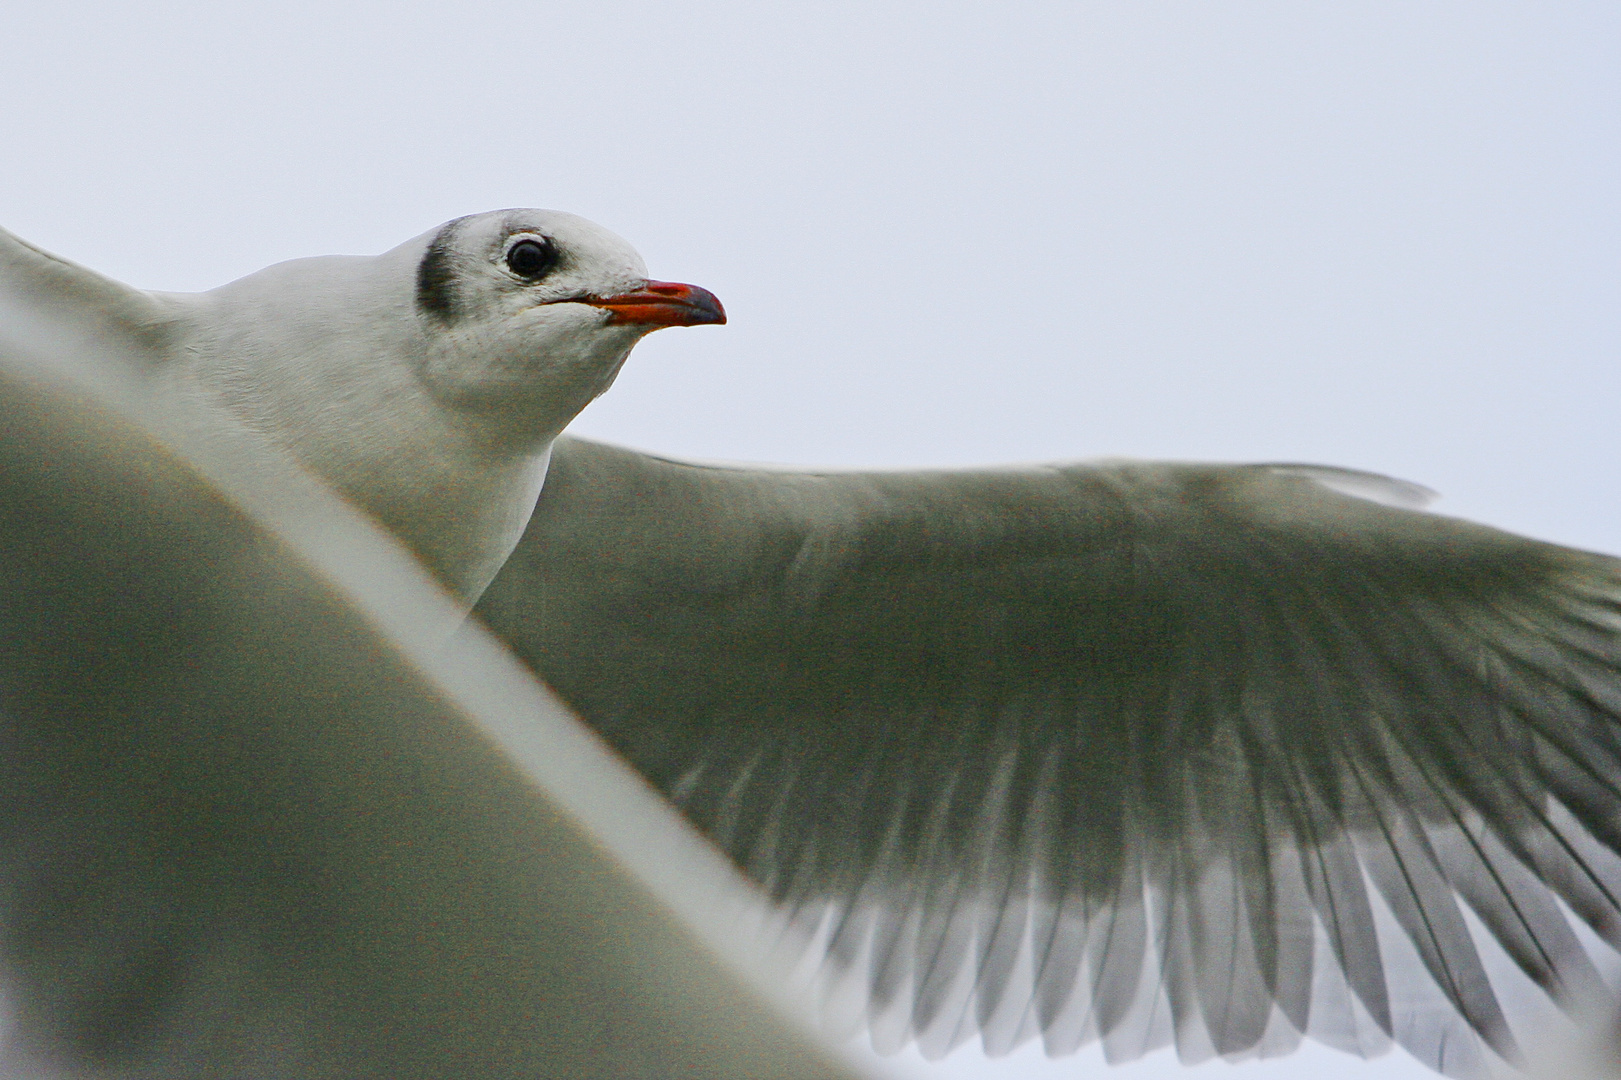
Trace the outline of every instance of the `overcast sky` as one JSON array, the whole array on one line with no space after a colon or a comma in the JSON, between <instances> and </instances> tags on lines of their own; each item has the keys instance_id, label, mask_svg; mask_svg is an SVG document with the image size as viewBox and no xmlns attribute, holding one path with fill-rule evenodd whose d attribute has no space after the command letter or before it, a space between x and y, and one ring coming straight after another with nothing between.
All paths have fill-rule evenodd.
<instances>
[{"instance_id":1,"label":"overcast sky","mask_svg":"<svg viewBox=\"0 0 1621 1080\"><path fill-rule=\"evenodd\" d=\"M142 287L201 290L287 257L383 250L452 216L504 206L547 206L581 213L624 235L643 252L654 276L703 284L723 297L731 325L658 334L639 347L615 389L577 421L576 431L676 455L850 465L942 465L1102 456L1326 462L1393 473L1441 490L1439 509L1579 546L1621 552L1621 151L1621 5L1598 2L1224 2L759 4L283 3L257 13L244 4L13 4L0 19L0 223L35 242ZM1279 1063L1182 1071L1163 1053L1117 1077L1391 1078L1429 1074L1393 1056L1368 1065L1324 1051ZM963 1052L926 1077L1001 1075ZM1104 1067L1085 1055L1049 1075L1093 1076Z\"/></svg>"}]
</instances>

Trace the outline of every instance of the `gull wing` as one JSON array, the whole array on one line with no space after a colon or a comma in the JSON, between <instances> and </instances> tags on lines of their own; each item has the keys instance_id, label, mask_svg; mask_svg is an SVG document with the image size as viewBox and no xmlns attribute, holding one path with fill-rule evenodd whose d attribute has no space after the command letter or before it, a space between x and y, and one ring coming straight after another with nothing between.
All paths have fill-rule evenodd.
<instances>
[{"instance_id":1,"label":"gull wing","mask_svg":"<svg viewBox=\"0 0 1621 1080\"><path fill-rule=\"evenodd\" d=\"M0 228L0 294L9 296L8 316L15 318L25 315L29 321L48 321L52 334L60 341L64 332L94 339L96 349L147 350L164 346L177 312L163 296L135 289L35 246Z\"/></svg>"},{"instance_id":2,"label":"gull wing","mask_svg":"<svg viewBox=\"0 0 1621 1080\"><path fill-rule=\"evenodd\" d=\"M451 658L442 640L462 622L460 605L437 591L408 553L248 431L191 403L142 394L115 341L84 353L70 328L25 347L8 334L40 315L0 298L0 959L0 1075L48 1080L114 1076L134 1080L375 1077L492 1080L578 1077L854 1080L854 1073L816 1045L772 996L776 975L725 947L759 901L715 854L493 643L473 634Z\"/></svg>"},{"instance_id":3,"label":"gull wing","mask_svg":"<svg viewBox=\"0 0 1621 1080\"><path fill-rule=\"evenodd\" d=\"M1382 502L1413 503L1423 489L1335 469L1116 462L965 472L818 474L690 465L576 439L561 440L528 534L479 605L485 621L773 897L826 961L830 991L856 1002L881 1049L914 1040L938 1054L977 1032L993 1054L1040 1035L1054 1054L1097 1039L1116 1060L1174 1041L1184 1060L1285 1052L1305 1034L1365 1055L1397 1041L1439 1071L1469 1077L1516 1059L1515 987L1571 1010L1608 993L1593 958L1621 941L1621 562Z\"/></svg>"}]
</instances>

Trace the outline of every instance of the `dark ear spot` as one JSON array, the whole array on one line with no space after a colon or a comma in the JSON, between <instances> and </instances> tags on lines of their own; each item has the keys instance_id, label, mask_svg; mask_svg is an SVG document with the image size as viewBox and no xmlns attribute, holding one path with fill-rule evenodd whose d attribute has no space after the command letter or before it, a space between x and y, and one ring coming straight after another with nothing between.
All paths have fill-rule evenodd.
<instances>
[{"instance_id":1,"label":"dark ear spot","mask_svg":"<svg viewBox=\"0 0 1621 1080\"><path fill-rule=\"evenodd\" d=\"M457 314L457 299L455 291L454 268L451 260L452 242L456 228L463 219L458 219L446 224L433 239L419 264L416 285L416 303L419 310L445 323L453 322Z\"/></svg>"}]
</instances>

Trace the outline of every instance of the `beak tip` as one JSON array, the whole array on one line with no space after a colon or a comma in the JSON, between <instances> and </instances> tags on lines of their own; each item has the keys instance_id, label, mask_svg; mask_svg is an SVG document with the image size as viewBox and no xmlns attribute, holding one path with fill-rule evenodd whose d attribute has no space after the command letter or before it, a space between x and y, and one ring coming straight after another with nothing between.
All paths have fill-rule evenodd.
<instances>
[{"instance_id":1,"label":"beak tip","mask_svg":"<svg viewBox=\"0 0 1621 1080\"><path fill-rule=\"evenodd\" d=\"M704 316L696 320L694 325L708 324L717 325L725 325L728 321L728 317L720 301L711 293L705 292L705 297L711 302L705 306Z\"/></svg>"},{"instance_id":2,"label":"beak tip","mask_svg":"<svg viewBox=\"0 0 1621 1080\"><path fill-rule=\"evenodd\" d=\"M609 324L640 324L655 329L671 326L722 325L728 321L725 310L716 296L708 290L697 286L671 282L647 281L641 290L587 301L610 312Z\"/></svg>"}]
</instances>

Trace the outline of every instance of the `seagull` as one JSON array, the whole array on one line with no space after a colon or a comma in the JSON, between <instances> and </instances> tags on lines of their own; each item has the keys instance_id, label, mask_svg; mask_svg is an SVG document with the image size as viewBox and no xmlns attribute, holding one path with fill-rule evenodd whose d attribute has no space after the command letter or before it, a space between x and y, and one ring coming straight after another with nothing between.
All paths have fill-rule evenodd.
<instances>
[{"instance_id":1,"label":"seagull","mask_svg":"<svg viewBox=\"0 0 1621 1080\"><path fill-rule=\"evenodd\" d=\"M92 323L146 357L153 387L228 410L380 523L772 898L786 937L818 961L831 1010L856 1014L881 1051L914 1042L934 1057L977 1035L993 1056L1037 1038L1056 1056L1096 1041L1117 1061L1173 1043L1183 1061L1285 1054L1307 1036L1365 1056L1397 1044L1451 1077L1489 1076L1518 1062L1549 1016L1610 1008L1621 933L1621 562L1427 512L1419 486L1332 466L1115 461L941 472L817 472L686 463L565 435L569 421L612 383L637 340L660 327L724 323L721 303L700 287L651 280L629 244L578 216L509 209L457 219L378 256L297 259L197 295L137 291L0 233L0 281L33 303Z\"/></svg>"}]
</instances>

